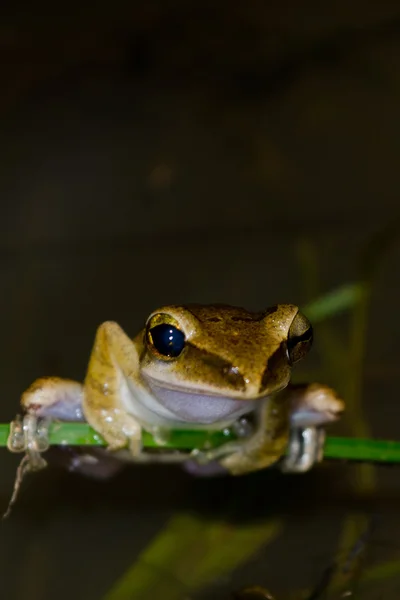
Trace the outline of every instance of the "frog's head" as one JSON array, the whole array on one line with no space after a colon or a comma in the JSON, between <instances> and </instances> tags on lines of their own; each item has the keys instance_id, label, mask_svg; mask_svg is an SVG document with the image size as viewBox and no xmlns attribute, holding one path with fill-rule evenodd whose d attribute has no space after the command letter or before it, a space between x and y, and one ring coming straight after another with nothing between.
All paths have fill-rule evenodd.
<instances>
[{"instance_id":1,"label":"frog's head","mask_svg":"<svg viewBox=\"0 0 400 600\"><path fill-rule=\"evenodd\" d=\"M222 305L203 306L193 305L189 306L166 306L152 313L148 319L142 336L140 366L143 377L158 401L179 416L198 422L216 422L228 414L249 411L249 402L268 396L286 387L289 382L292 365L305 356L312 345L312 326L295 305L277 305L262 312L255 313L239 308Z\"/></svg>"}]
</instances>

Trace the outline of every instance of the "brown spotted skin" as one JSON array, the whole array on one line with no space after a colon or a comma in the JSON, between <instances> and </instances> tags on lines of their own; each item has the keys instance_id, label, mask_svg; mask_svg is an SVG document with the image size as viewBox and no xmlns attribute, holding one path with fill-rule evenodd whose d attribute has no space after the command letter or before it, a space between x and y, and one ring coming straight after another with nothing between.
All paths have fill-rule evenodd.
<instances>
[{"instance_id":1,"label":"brown spotted skin","mask_svg":"<svg viewBox=\"0 0 400 600\"><path fill-rule=\"evenodd\" d=\"M155 361L152 349L146 343L142 334L135 339L141 355L141 369L168 385L184 384L202 391L209 391L216 394L229 395L235 398L254 400L282 389L288 384L291 370L288 360L285 345L290 327L299 310L295 305L278 305L263 312L250 312L245 309L223 305L202 306L198 305L183 306L168 306L158 310L149 319L151 326L165 322L174 324L184 331L187 341L183 355L173 361Z\"/></svg>"}]
</instances>

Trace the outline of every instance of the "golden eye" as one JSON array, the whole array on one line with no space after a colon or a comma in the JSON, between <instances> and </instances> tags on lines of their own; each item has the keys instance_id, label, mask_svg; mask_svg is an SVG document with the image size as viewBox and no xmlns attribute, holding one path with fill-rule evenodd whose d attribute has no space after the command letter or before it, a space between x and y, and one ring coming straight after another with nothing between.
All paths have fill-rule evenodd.
<instances>
[{"instance_id":1,"label":"golden eye","mask_svg":"<svg viewBox=\"0 0 400 600\"><path fill-rule=\"evenodd\" d=\"M313 329L311 324L308 320L302 313L298 312L291 325L289 330L287 342L287 352L290 363L293 364L304 358L311 348L313 340Z\"/></svg>"}]
</instances>

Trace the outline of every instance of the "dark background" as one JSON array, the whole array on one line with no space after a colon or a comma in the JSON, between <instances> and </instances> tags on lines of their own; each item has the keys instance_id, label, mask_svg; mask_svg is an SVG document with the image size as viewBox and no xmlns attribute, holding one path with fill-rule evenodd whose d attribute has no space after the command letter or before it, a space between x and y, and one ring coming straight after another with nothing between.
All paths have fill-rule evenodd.
<instances>
[{"instance_id":1,"label":"dark background","mask_svg":"<svg viewBox=\"0 0 400 600\"><path fill-rule=\"evenodd\" d=\"M317 294L358 277L357 260L373 234L397 218L400 180L400 8L397 2L257 2L136 2L2 3L0 23L0 164L1 372L2 423L13 419L21 393L36 377L50 373L82 380L97 326L112 318L133 336L152 309L169 302L225 302L257 309L281 301L303 304ZM345 521L354 524L354 538L364 530L359 515L380 517L368 548L371 564L398 559L400 526L398 469L378 468L373 493L365 496L357 467L330 465L300 478L284 477L270 471L235 480L194 480L177 469L131 468L111 482L98 483L50 469L30 479L10 520L0 526L0 587L6 599L101 598L176 513L232 524L281 518L285 524L282 534L231 570L176 596L167 591L170 574L154 569L157 591L132 598L223 599L244 583L266 584L280 598L294 598L297 589L313 586L330 562L350 549L339 533ZM371 305L361 400L371 436L396 439L399 435L398 361L400 244L381 260ZM5 509L19 458L2 450L0 500ZM399 598L400 576L363 588L361 598ZM345 349L348 323L344 316L337 326ZM341 378L325 369L324 380L341 388ZM313 365L317 370L322 349L317 341Z\"/></svg>"}]
</instances>

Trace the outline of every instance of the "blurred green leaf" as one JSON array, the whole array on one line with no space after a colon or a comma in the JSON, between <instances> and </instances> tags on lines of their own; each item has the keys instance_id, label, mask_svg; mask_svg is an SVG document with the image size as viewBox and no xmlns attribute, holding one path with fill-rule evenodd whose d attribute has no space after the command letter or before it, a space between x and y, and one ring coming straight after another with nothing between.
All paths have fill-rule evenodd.
<instances>
[{"instance_id":1,"label":"blurred green leaf","mask_svg":"<svg viewBox=\"0 0 400 600\"><path fill-rule=\"evenodd\" d=\"M313 324L333 317L348 309L354 308L363 296L365 286L361 283L353 283L344 285L335 289L329 293L325 294L303 307L303 311Z\"/></svg>"},{"instance_id":2,"label":"blurred green leaf","mask_svg":"<svg viewBox=\"0 0 400 600\"><path fill-rule=\"evenodd\" d=\"M202 587L231 571L246 561L263 546L274 540L282 530L282 521L273 519L248 525L233 525L224 521L206 520L190 514L178 514L172 518L165 528L145 550L136 562L125 573L103 600L153 600L158 597L164 600L174 600L185 597L189 592Z\"/></svg>"}]
</instances>

